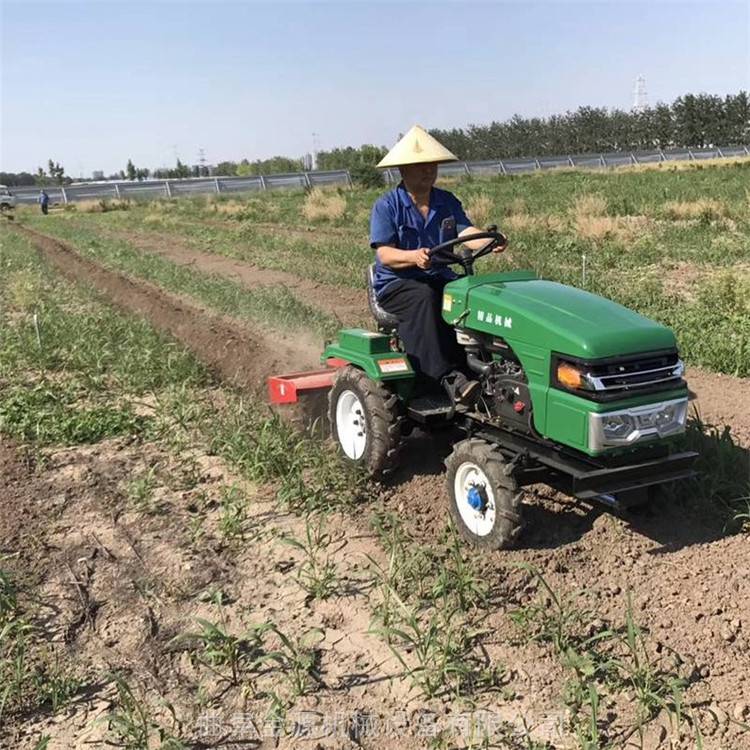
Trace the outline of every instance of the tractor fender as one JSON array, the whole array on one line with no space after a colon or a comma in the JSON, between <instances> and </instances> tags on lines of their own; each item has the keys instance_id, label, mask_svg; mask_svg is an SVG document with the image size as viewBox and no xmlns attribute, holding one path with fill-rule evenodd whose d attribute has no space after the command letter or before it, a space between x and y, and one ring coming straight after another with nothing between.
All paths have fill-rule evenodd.
<instances>
[{"instance_id":1,"label":"tractor fender","mask_svg":"<svg viewBox=\"0 0 750 750\"><path fill-rule=\"evenodd\" d=\"M407 355L403 352L391 350L390 339L387 335L359 329L347 329L340 332L337 340L328 344L325 348L321 359L324 363L331 359L342 360L362 370L374 381L414 381L415 373Z\"/></svg>"}]
</instances>

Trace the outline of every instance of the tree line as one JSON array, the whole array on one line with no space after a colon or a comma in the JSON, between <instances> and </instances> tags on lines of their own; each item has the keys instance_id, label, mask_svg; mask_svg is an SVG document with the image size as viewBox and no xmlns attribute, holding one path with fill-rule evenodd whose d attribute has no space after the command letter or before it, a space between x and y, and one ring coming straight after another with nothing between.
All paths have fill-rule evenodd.
<instances>
[{"instance_id":1,"label":"tree line","mask_svg":"<svg viewBox=\"0 0 750 750\"><path fill-rule=\"evenodd\" d=\"M680 96L671 105L662 103L639 112L590 107L582 107L575 111L546 118L523 118L517 115L506 121L447 130L436 129L429 131L462 160L548 156L572 154L678 148L696 148L750 143L750 98L744 90L737 94L722 97L705 94Z\"/></svg>"},{"instance_id":2,"label":"tree line","mask_svg":"<svg viewBox=\"0 0 750 750\"><path fill-rule=\"evenodd\" d=\"M434 128L431 133L462 160L478 160L676 148L750 144L750 98L745 90L733 95L685 94L670 104L659 103L642 111L630 111L584 106L574 111L545 118L526 118L516 115L505 121L443 130ZM386 147L366 144L359 147L340 147L318 153L316 167L321 170L349 169L356 180L360 176L364 182L375 180L374 165L388 152ZM230 176L246 176L301 171L305 168L303 159L275 156L264 160L223 161L215 167L215 174ZM136 167L129 158L126 169L112 175L108 179L144 180L151 176L159 179L208 176L208 168L201 166L188 167L178 159L175 167L153 170ZM72 182L60 164L49 159L47 172L40 166L36 174L0 172L0 183L13 186L29 185L68 184Z\"/></svg>"}]
</instances>

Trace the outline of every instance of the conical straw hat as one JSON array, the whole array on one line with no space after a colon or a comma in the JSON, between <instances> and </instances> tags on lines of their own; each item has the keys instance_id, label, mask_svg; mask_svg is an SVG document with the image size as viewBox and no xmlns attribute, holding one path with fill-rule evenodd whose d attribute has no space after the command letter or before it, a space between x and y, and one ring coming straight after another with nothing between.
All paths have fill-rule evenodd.
<instances>
[{"instance_id":1,"label":"conical straw hat","mask_svg":"<svg viewBox=\"0 0 750 750\"><path fill-rule=\"evenodd\" d=\"M457 157L442 145L424 129L418 125L414 125L393 147L378 164L379 168L396 167L411 164L457 161Z\"/></svg>"}]
</instances>

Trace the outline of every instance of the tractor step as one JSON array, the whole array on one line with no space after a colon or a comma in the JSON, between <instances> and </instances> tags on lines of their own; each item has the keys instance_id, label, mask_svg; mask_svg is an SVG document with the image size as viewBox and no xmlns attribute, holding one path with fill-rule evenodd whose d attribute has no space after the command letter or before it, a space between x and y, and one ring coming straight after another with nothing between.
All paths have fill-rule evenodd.
<instances>
[{"instance_id":1,"label":"tractor step","mask_svg":"<svg viewBox=\"0 0 750 750\"><path fill-rule=\"evenodd\" d=\"M407 410L408 416L415 421L422 424L428 424L441 421L452 416L454 411L453 406L447 395L439 394L429 394L415 398L408 403Z\"/></svg>"}]
</instances>

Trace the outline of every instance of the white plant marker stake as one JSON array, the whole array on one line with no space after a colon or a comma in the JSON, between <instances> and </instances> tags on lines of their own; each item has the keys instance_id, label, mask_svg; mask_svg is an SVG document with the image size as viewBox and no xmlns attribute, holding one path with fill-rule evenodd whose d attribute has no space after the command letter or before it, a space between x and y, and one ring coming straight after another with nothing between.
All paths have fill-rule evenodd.
<instances>
[{"instance_id":1,"label":"white plant marker stake","mask_svg":"<svg viewBox=\"0 0 750 750\"><path fill-rule=\"evenodd\" d=\"M41 352L42 346L38 316L39 315L35 312L33 316L33 321L37 340L38 346Z\"/></svg>"}]
</instances>

